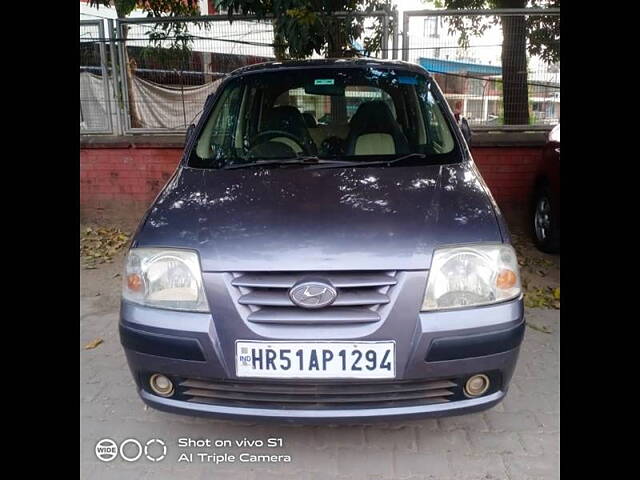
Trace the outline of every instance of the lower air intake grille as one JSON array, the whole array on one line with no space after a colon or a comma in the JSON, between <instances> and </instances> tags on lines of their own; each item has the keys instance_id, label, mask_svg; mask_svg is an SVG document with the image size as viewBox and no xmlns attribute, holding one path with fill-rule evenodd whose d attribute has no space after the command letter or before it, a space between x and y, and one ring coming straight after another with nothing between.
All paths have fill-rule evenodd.
<instances>
[{"instance_id":1,"label":"lower air intake grille","mask_svg":"<svg viewBox=\"0 0 640 480\"><path fill-rule=\"evenodd\" d=\"M456 382L449 380L425 381L411 381L357 384L350 383L316 384L285 382L271 383L229 382L215 382L192 379L179 380L176 398L196 403L258 408L303 409L342 408L377 408L426 405L430 404L445 403L458 396L459 387Z\"/></svg>"}]
</instances>

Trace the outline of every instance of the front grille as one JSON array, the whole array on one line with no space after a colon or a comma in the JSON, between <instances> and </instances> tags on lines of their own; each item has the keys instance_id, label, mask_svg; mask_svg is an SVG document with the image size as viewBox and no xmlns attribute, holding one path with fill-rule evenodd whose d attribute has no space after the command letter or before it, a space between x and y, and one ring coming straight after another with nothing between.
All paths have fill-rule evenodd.
<instances>
[{"instance_id":1,"label":"front grille","mask_svg":"<svg viewBox=\"0 0 640 480\"><path fill-rule=\"evenodd\" d=\"M428 405L448 402L459 397L459 384L450 379L431 381L403 381L356 384L351 383L316 384L285 382L274 382L264 383L219 381L215 382L193 379L180 379L175 398L195 403L243 407L289 409L352 408L375 408Z\"/></svg>"},{"instance_id":2,"label":"front grille","mask_svg":"<svg viewBox=\"0 0 640 480\"><path fill-rule=\"evenodd\" d=\"M379 307L390 302L389 291L397 282L394 272L351 272L282 272L234 273L231 284L239 290L238 303L248 308L247 321L259 323L300 324L368 323L380 321ZM293 303L289 297L289 290L296 284L311 278L324 280L334 286L338 294L335 301L328 307L316 309L301 308Z\"/></svg>"}]
</instances>

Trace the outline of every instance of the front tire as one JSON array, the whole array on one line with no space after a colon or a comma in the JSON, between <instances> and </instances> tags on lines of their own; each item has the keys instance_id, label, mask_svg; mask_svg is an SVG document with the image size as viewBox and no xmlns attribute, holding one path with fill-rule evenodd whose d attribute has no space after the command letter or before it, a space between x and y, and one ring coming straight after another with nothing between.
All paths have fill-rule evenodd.
<instances>
[{"instance_id":1,"label":"front tire","mask_svg":"<svg viewBox=\"0 0 640 480\"><path fill-rule=\"evenodd\" d=\"M536 190L534 196L532 222L533 232L533 238L537 248L542 251L548 253L558 253L560 250L560 244L559 227L557 217L548 187L541 184Z\"/></svg>"}]
</instances>

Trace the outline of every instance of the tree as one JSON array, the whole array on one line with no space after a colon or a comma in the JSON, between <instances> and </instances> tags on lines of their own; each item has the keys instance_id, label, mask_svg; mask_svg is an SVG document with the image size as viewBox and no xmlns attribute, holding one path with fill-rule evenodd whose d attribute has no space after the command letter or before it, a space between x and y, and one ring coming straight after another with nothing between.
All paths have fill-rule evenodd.
<instances>
[{"instance_id":1,"label":"tree","mask_svg":"<svg viewBox=\"0 0 640 480\"><path fill-rule=\"evenodd\" d=\"M117 17L121 19L125 18L138 7L146 13L148 17L162 17L199 16L200 12L197 0L90 0L89 4L95 8L113 6L116 10ZM153 25L149 33L149 39L158 47L163 39L172 39L171 48L176 49L187 49L190 38L186 32L186 25L182 22L168 22ZM133 65L129 59L127 50L125 47L125 61L127 77L126 81L129 100L129 110L132 128L141 127L135 101L132 97L132 89ZM123 31L123 42L127 39L128 31L126 27Z\"/></svg>"},{"instance_id":2,"label":"tree","mask_svg":"<svg viewBox=\"0 0 640 480\"><path fill-rule=\"evenodd\" d=\"M391 8L390 2L385 0L218 0L217 5L228 10L230 21L234 14L253 15L260 19L271 18L274 30L274 52L277 60L289 58L304 58L316 53L332 58L351 56L357 53L352 45L354 40L360 38L364 31L364 17L358 14ZM383 26L381 19L374 19L374 34L363 41L366 55L388 47L382 45ZM335 16L339 12L346 16ZM389 32L393 26L389 21Z\"/></svg>"},{"instance_id":3,"label":"tree","mask_svg":"<svg viewBox=\"0 0 640 480\"><path fill-rule=\"evenodd\" d=\"M89 4L93 7L99 8L101 6L107 7L111 6L115 7L118 18L125 18L138 7L145 12L149 17L172 16L196 16L200 14L197 0L90 0Z\"/></svg>"},{"instance_id":4,"label":"tree","mask_svg":"<svg viewBox=\"0 0 640 480\"><path fill-rule=\"evenodd\" d=\"M469 46L469 36L479 36L493 24L501 23L503 33L502 58L502 69L504 120L505 125L514 125L529 124L527 62L527 53L538 56L548 64L557 63L560 59L560 16L518 16L486 17L475 16L471 17L453 17L450 21L450 33L456 32L460 34L459 42L461 46ZM436 6L451 9L518 8L532 7L560 8L560 0L499 0L444 0L435 2Z\"/></svg>"}]
</instances>

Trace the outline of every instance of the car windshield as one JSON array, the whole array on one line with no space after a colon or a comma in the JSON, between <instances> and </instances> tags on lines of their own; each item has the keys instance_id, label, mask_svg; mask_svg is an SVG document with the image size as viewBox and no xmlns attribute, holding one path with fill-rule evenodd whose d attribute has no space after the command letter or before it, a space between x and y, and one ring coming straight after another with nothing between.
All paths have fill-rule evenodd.
<instances>
[{"instance_id":1,"label":"car windshield","mask_svg":"<svg viewBox=\"0 0 640 480\"><path fill-rule=\"evenodd\" d=\"M432 79L424 75L395 68L306 68L252 73L232 79L226 84L209 116L205 120L189 159L189 166L201 168L240 167L244 165L277 164L279 160L295 163L295 159L351 162L360 163L401 158L419 158L421 163L451 163L459 160L456 144L444 109L445 101Z\"/></svg>"}]
</instances>

